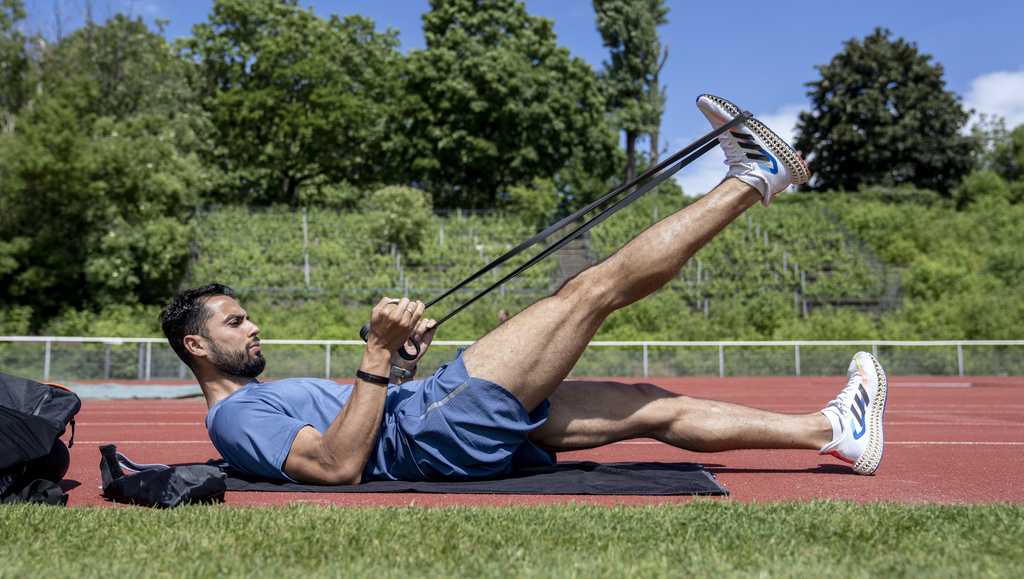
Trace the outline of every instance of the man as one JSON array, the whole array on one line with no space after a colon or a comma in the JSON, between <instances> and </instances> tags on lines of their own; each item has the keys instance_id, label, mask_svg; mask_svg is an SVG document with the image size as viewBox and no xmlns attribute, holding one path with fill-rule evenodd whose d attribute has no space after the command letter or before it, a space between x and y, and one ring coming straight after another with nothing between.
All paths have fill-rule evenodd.
<instances>
[{"instance_id":1,"label":"man","mask_svg":"<svg viewBox=\"0 0 1024 579\"><path fill-rule=\"evenodd\" d=\"M269 478L328 484L358 483L367 479L425 480L498 476L520 467L553 464L556 452L596 447L629 438L650 437L687 450L706 452L751 448L812 449L851 462L856 473L873 474L882 459L886 376L872 355L858 352L850 365L848 385L823 410L803 415L778 414L731 404L674 395L653 385L564 380L608 314L650 294L675 276L688 259L718 232L759 200L768 205L775 194L810 177L804 161L781 139L756 119L719 136L729 167L726 179L700 200L647 229L605 261L580 273L556 292L501 324L427 379L388 385L393 365L404 375L414 371L416 360L406 363L393 354L411 338L421 343L420 358L433 339L434 321L423 318L422 302L384 298L373 308L369 335L354 385L339 385L327 380L291 379L259 384L255 379L265 367L257 327L226 286L212 285L181 293L161 314L162 326L173 348L195 373L210 407L206 422L213 444L234 467ZM715 128L740 115L740 110L726 99L702 94L696 104Z\"/></svg>"}]
</instances>

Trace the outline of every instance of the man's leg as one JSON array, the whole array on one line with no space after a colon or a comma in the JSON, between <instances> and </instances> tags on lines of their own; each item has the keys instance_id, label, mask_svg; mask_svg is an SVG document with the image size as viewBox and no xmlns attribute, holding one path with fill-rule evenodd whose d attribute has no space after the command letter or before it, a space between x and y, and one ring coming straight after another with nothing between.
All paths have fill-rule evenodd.
<instances>
[{"instance_id":1,"label":"man's leg","mask_svg":"<svg viewBox=\"0 0 1024 579\"><path fill-rule=\"evenodd\" d=\"M463 357L470 375L503 385L530 411L550 396L569 373L602 323L611 313L648 295L675 277L689 258L727 225L762 198L759 190L732 177L696 202L650 227L606 260L582 272L568 282L554 295L534 304L473 344Z\"/></svg>"},{"instance_id":2,"label":"man's leg","mask_svg":"<svg viewBox=\"0 0 1024 579\"><path fill-rule=\"evenodd\" d=\"M766 126L755 119L748 119L742 128L725 132L719 138L729 169L726 180L697 202L650 227L605 261L579 274L554 295L531 306L478 341L466 351L464 361L471 375L500 384L509 390L530 410L548 398L570 371L597 330L610 313L648 295L672 279L691 256L722 229L760 199L767 205L774 195L791 185L805 182L810 174L807 166L794 150ZM728 101L711 95L701 95L696 104L714 128L741 114L739 108Z\"/></svg>"},{"instance_id":3,"label":"man's leg","mask_svg":"<svg viewBox=\"0 0 1024 579\"><path fill-rule=\"evenodd\" d=\"M829 421L821 412L797 415L775 413L728 403L676 395L650 384L566 381L552 394L550 416L543 426L531 433L531 438L536 444L553 451L575 450L595 447L626 439L649 437L689 451L708 452L757 448L820 449L833 439L833 431Z\"/></svg>"}]
</instances>

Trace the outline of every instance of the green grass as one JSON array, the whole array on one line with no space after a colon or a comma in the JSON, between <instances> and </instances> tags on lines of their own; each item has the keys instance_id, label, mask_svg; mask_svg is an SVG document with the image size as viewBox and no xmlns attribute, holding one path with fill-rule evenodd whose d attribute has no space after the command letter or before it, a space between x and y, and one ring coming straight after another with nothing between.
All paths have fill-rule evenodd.
<instances>
[{"instance_id":1,"label":"green grass","mask_svg":"<svg viewBox=\"0 0 1024 579\"><path fill-rule=\"evenodd\" d=\"M536 576L577 577L799 576L808 577L1023 576L1024 568L1024 507L1011 505L960 506L875 504L867 505L827 502L754 505L700 500L684 505L604 508L578 505L518 508L331 508L307 506L268 508L190 507L164 511L141 509L67 509L25 506L0 508L0 577L237 576L523 577Z\"/></svg>"}]
</instances>

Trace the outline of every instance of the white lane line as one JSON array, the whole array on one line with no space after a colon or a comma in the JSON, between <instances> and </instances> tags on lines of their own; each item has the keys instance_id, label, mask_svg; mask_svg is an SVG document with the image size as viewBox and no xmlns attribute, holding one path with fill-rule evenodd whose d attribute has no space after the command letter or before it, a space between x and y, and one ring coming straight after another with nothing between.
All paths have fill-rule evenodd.
<instances>
[{"instance_id":1,"label":"white lane line","mask_svg":"<svg viewBox=\"0 0 1024 579\"><path fill-rule=\"evenodd\" d=\"M885 445L904 445L908 446L923 445L956 446L1024 446L1024 441L888 441ZM166 441L144 440L129 440L127 441L118 441L118 444L156 444L160 445L181 444L211 444L209 440L186 440ZM664 445L664 443L657 441L624 441L608 445ZM111 443L104 441L75 441L75 444L88 445L102 445Z\"/></svg>"},{"instance_id":2,"label":"white lane line","mask_svg":"<svg viewBox=\"0 0 1024 579\"><path fill-rule=\"evenodd\" d=\"M1016 441L898 441L894 442L886 442L885 445L905 445L909 446L926 445L953 446L1024 446L1024 442Z\"/></svg>"},{"instance_id":3,"label":"white lane line","mask_svg":"<svg viewBox=\"0 0 1024 579\"><path fill-rule=\"evenodd\" d=\"M206 415L206 409L198 408L194 410L140 410L127 408L114 411L100 410L85 408L81 413L87 415L116 415L120 416L143 415L157 414L158 415Z\"/></svg>"},{"instance_id":4,"label":"white lane line","mask_svg":"<svg viewBox=\"0 0 1024 579\"><path fill-rule=\"evenodd\" d=\"M885 445L905 445L909 446L920 445L959 446L1024 446L1024 442L1010 441L910 441L886 441ZM622 441L609 445L663 445L664 443L657 441Z\"/></svg>"},{"instance_id":5,"label":"white lane line","mask_svg":"<svg viewBox=\"0 0 1024 579\"><path fill-rule=\"evenodd\" d=\"M887 421L884 426L932 426L953 427L962 426L995 427L1024 428L1024 423L1006 422L958 422L954 421L946 422L923 422L909 421L905 422L901 421Z\"/></svg>"},{"instance_id":6,"label":"white lane line","mask_svg":"<svg viewBox=\"0 0 1024 579\"><path fill-rule=\"evenodd\" d=\"M87 427L114 426L192 426L203 425L203 420L198 420L194 422L107 422L77 421L77 428Z\"/></svg>"},{"instance_id":7,"label":"white lane line","mask_svg":"<svg viewBox=\"0 0 1024 579\"><path fill-rule=\"evenodd\" d=\"M898 387L933 388L970 388L974 386L973 383L967 382L892 382L889 386Z\"/></svg>"},{"instance_id":8,"label":"white lane line","mask_svg":"<svg viewBox=\"0 0 1024 579\"><path fill-rule=\"evenodd\" d=\"M118 444L155 444L162 445L185 444L211 444L210 440L178 440L174 441L138 440L123 440L115 442ZM82 441L76 440L74 445L100 445L111 444L111 441Z\"/></svg>"}]
</instances>

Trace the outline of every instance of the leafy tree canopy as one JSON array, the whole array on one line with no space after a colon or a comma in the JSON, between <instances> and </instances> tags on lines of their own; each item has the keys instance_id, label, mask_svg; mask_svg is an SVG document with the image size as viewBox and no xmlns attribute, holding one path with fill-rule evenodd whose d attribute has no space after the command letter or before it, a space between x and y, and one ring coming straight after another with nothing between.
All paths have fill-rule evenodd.
<instances>
[{"instance_id":1,"label":"leafy tree canopy","mask_svg":"<svg viewBox=\"0 0 1024 579\"><path fill-rule=\"evenodd\" d=\"M410 180L432 191L437 207L493 207L498 195L512 185L529 185L534 179L555 177L563 195L580 200L594 194L586 174L606 184L616 145L604 119L605 104L596 75L584 61L570 57L568 50L557 46L551 21L529 15L518 0L431 0L431 10L423 16L427 49L410 53L405 74L405 94L397 120L394 149L400 153Z\"/></svg>"},{"instance_id":2,"label":"leafy tree canopy","mask_svg":"<svg viewBox=\"0 0 1024 579\"><path fill-rule=\"evenodd\" d=\"M942 65L932 62L930 55L920 53L916 45L901 38L893 39L889 30L878 29L862 40L850 39L829 64L817 66L822 78L808 83L812 111L801 113L797 129L796 148L805 154L815 175L809 186L815 190L854 190L863 185L897 185L907 183L948 194L972 168L974 140L960 132L969 118L956 95L945 88Z\"/></svg>"},{"instance_id":3,"label":"leafy tree canopy","mask_svg":"<svg viewBox=\"0 0 1024 579\"><path fill-rule=\"evenodd\" d=\"M39 88L30 105L23 108L15 130L0 139L0 269L0 304L32 307L41 320L67 307L86 308L118 303L151 302L161 299L175 288L187 262L190 228L185 222L200 192L212 179L195 154L201 145L202 117L189 94L185 67L160 35L147 30L144 22L117 16L104 25L89 24L42 53Z\"/></svg>"},{"instance_id":4,"label":"leafy tree canopy","mask_svg":"<svg viewBox=\"0 0 1024 579\"><path fill-rule=\"evenodd\" d=\"M25 47L26 39L17 28L17 23L25 18L26 14L22 0L0 0L0 132L8 124L10 116L18 111L26 98L27 90L26 77L28 72L29 60Z\"/></svg>"},{"instance_id":5,"label":"leafy tree canopy","mask_svg":"<svg viewBox=\"0 0 1024 579\"><path fill-rule=\"evenodd\" d=\"M1002 140L995 144L992 154L992 169L998 173L1004 178L1011 181L1019 181L1024 180L1024 123L1013 129Z\"/></svg>"},{"instance_id":6,"label":"leafy tree canopy","mask_svg":"<svg viewBox=\"0 0 1024 579\"><path fill-rule=\"evenodd\" d=\"M659 85L658 76L665 57L657 31L658 26L667 23L668 8L663 0L594 0L593 4L597 19L597 27L602 37L605 47L609 49L611 60L604 63L605 69L602 75L614 126L626 133L626 180L633 179L636 165L636 141L643 134L657 135L664 107L665 94ZM657 160L657 142L652 144L652 162Z\"/></svg>"},{"instance_id":7,"label":"leafy tree canopy","mask_svg":"<svg viewBox=\"0 0 1024 579\"><path fill-rule=\"evenodd\" d=\"M322 19L298 6L294 0L216 0L208 22L193 27L193 37L183 42L184 53L199 64L203 81L204 103L216 128L216 163L235 177L234 195L237 200L257 203L280 202L295 204L301 200L300 187L345 181L358 185L379 182L385 178L383 159L388 102L393 95L399 57L395 33L377 33L372 22L360 16Z\"/></svg>"}]
</instances>

